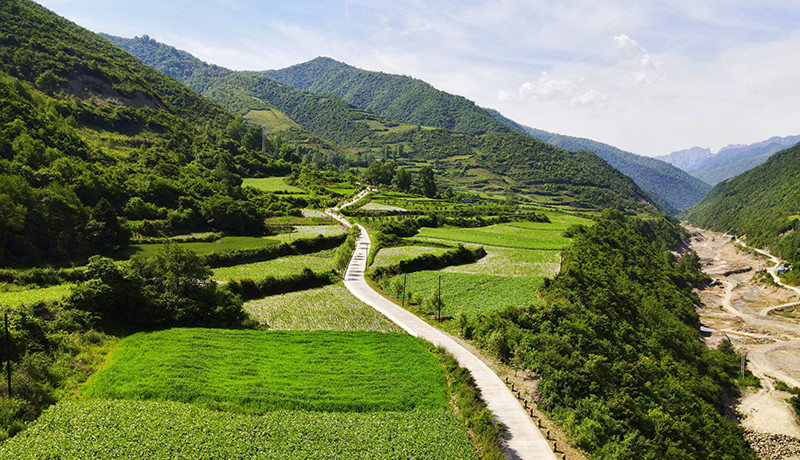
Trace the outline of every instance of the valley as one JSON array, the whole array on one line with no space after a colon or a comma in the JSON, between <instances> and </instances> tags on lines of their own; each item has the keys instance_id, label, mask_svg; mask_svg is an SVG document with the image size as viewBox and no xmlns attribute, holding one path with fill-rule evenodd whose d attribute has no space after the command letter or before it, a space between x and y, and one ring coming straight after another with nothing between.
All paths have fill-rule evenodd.
<instances>
[{"instance_id":1,"label":"valley","mask_svg":"<svg viewBox=\"0 0 800 460\"><path fill-rule=\"evenodd\" d=\"M708 345L714 347L719 346L722 341L729 340L737 351L745 356L748 368L757 379L759 385L746 387L734 409L742 419L742 426L749 431L768 435L757 452L771 458L800 459L800 426L795 412L788 400L795 395L789 390L800 388L800 322L796 313L800 304L800 296L795 287L776 284L771 275L777 267L777 260L764 252L747 248L728 235L689 227L692 234L689 247L699 255L703 271L721 284L703 289L699 292L703 306L699 311L701 323L712 330L704 334ZM759 437L751 433L750 440Z\"/></svg>"}]
</instances>

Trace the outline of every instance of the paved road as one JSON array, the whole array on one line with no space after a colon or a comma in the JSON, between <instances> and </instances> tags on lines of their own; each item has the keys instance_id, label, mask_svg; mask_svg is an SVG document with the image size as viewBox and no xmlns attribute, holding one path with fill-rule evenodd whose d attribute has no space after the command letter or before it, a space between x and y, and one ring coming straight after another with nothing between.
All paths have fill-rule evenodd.
<instances>
[{"instance_id":1,"label":"paved road","mask_svg":"<svg viewBox=\"0 0 800 460\"><path fill-rule=\"evenodd\" d=\"M367 231L359 224L360 233L353 256L344 277L345 286L360 300L376 309L410 334L427 340L438 346L442 346L455 357L461 366L470 370L489 408L496 420L507 427L505 445L508 459L542 459L555 460L556 456L552 451L549 444L507 386L488 366L446 334L382 296L368 285L363 277L370 248L370 242Z\"/></svg>"}]
</instances>

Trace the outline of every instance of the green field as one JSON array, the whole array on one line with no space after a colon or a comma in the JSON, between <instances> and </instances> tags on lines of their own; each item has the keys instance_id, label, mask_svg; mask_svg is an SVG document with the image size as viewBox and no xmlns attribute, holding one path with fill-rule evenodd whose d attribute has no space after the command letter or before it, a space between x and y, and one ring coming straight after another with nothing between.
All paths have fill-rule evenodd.
<instances>
[{"instance_id":1,"label":"green field","mask_svg":"<svg viewBox=\"0 0 800 460\"><path fill-rule=\"evenodd\" d=\"M266 109L264 110L251 110L246 114L244 115L244 119L253 124L260 125L266 128L267 133L272 134L300 127L294 121L283 113L275 110Z\"/></svg>"},{"instance_id":2,"label":"green field","mask_svg":"<svg viewBox=\"0 0 800 460\"><path fill-rule=\"evenodd\" d=\"M217 241L209 242L173 243L185 248L193 250L201 254L206 254L215 253L277 245L281 242L279 239L270 237L226 236ZM149 257L157 253L165 245L161 244L136 244L129 247L120 257L126 259L133 255L140 255Z\"/></svg>"},{"instance_id":3,"label":"green field","mask_svg":"<svg viewBox=\"0 0 800 460\"><path fill-rule=\"evenodd\" d=\"M397 247L383 248L379 250L374 259L371 267L387 266L396 264L403 260L407 260L425 254L433 254L438 256L454 248L448 247L412 246L401 246Z\"/></svg>"},{"instance_id":4,"label":"green field","mask_svg":"<svg viewBox=\"0 0 800 460\"><path fill-rule=\"evenodd\" d=\"M279 409L350 412L411 410L417 408L448 408L444 371L434 356L415 338L405 334L389 334L374 332L300 331L259 331L186 328L135 334L123 340L111 354L104 366L85 383L80 392L82 398L108 398L146 400L169 400L250 413L261 413Z\"/></svg>"},{"instance_id":5,"label":"green field","mask_svg":"<svg viewBox=\"0 0 800 460\"><path fill-rule=\"evenodd\" d=\"M283 233L272 236L270 239L274 239L283 242L289 242L301 238L308 238L320 235L327 236L337 235L345 233L345 229L337 222L336 224L328 225L313 225L295 226L293 231L288 233Z\"/></svg>"},{"instance_id":6,"label":"green field","mask_svg":"<svg viewBox=\"0 0 800 460\"><path fill-rule=\"evenodd\" d=\"M257 280L271 276L280 277L299 274L304 268L308 268L317 273L329 271L334 269L336 248L317 252L312 254L282 257L265 261L213 269L212 279L224 281L233 279L246 278Z\"/></svg>"},{"instance_id":7,"label":"green field","mask_svg":"<svg viewBox=\"0 0 800 460\"><path fill-rule=\"evenodd\" d=\"M449 267L442 270L446 272L490 275L514 277L551 276L556 274L559 268L559 259L558 252L549 250L545 251L539 250L519 249L489 246L483 246L488 254L474 263Z\"/></svg>"},{"instance_id":8,"label":"green field","mask_svg":"<svg viewBox=\"0 0 800 460\"><path fill-rule=\"evenodd\" d=\"M265 192L280 192L298 194L304 194L307 192L300 188L291 185L286 182L286 178L282 177L270 177L266 178L244 178L241 186L249 186Z\"/></svg>"},{"instance_id":9,"label":"green field","mask_svg":"<svg viewBox=\"0 0 800 460\"><path fill-rule=\"evenodd\" d=\"M457 228L453 227L441 228L422 228L415 238L421 240L436 240L451 241L512 248L546 250L561 250L564 246L568 245L570 240L562 235L563 231L569 226L580 221L591 222L584 219L563 215L563 218L551 223L515 222L476 228Z\"/></svg>"},{"instance_id":10,"label":"green field","mask_svg":"<svg viewBox=\"0 0 800 460\"><path fill-rule=\"evenodd\" d=\"M400 329L372 308L359 301L340 283L319 288L273 296L245 303L245 310L258 321L273 330L322 330L400 332Z\"/></svg>"},{"instance_id":11,"label":"green field","mask_svg":"<svg viewBox=\"0 0 800 460\"><path fill-rule=\"evenodd\" d=\"M374 201L370 201L364 205L359 208L360 210L367 211L408 211L404 208Z\"/></svg>"},{"instance_id":12,"label":"green field","mask_svg":"<svg viewBox=\"0 0 800 460\"><path fill-rule=\"evenodd\" d=\"M58 301L69 295L74 285L67 283L43 288L31 289L16 291L12 291L0 292L0 305L8 307L13 306L30 303Z\"/></svg>"},{"instance_id":13,"label":"green field","mask_svg":"<svg viewBox=\"0 0 800 460\"><path fill-rule=\"evenodd\" d=\"M333 458L410 459L477 459L475 448L470 442L465 425L455 413L446 408L422 409L404 412L338 413L291 411L275 411L258 417L210 410L187 404L165 402L83 400L62 402L50 408L28 429L0 445L0 459L106 459L110 458L165 459L326 459Z\"/></svg>"},{"instance_id":14,"label":"green field","mask_svg":"<svg viewBox=\"0 0 800 460\"><path fill-rule=\"evenodd\" d=\"M421 303L420 309L431 314L436 312L427 311L422 299L436 293L439 278L441 274L441 297L444 305L442 317L454 317L463 311L469 318L479 313L488 313L509 307L540 303L535 294L542 282L541 277L512 277L458 273L449 273L438 271L421 271L408 274L406 281L406 292L411 294L413 303ZM399 298L402 292L403 275L384 280L381 284L386 291Z\"/></svg>"}]
</instances>

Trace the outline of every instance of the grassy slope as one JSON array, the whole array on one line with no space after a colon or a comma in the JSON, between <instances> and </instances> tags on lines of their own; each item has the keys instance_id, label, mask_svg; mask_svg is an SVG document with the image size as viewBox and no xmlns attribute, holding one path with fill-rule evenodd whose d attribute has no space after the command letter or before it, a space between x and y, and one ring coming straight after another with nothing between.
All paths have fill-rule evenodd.
<instances>
[{"instance_id":1,"label":"grassy slope","mask_svg":"<svg viewBox=\"0 0 800 460\"><path fill-rule=\"evenodd\" d=\"M191 402L212 407L233 407L246 412L262 413L269 410L292 409L356 412L382 410L410 410L416 408L447 408L443 371L436 360L417 340L407 335L366 332L240 331L205 329L172 329L153 333L138 333L122 341L103 368L86 383L80 392L83 397L168 400Z\"/></svg>"}]
</instances>

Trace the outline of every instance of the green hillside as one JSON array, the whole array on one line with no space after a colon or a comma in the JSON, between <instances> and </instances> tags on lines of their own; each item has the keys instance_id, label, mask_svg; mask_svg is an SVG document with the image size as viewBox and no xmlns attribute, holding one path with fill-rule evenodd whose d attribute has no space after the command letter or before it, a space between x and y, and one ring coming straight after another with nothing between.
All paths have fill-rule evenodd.
<instances>
[{"instance_id":1,"label":"green hillside","mask_svg":"<svg viewBox=\"0 0 800 460\"><path fill-rule=\"evenodd\" d=\"M241 176L286 175L294 165L277 157L275 144L262 156L259 130L245 125L221 108L177 81L152 70L98 36L27 0L14 0L0 3L0 21L4 25L0 40L0 206L3 210L0 220L0 264L25 265L47 262L80 261L94 253L110 253L127 246L132 234L158 236L211 230L239 234L262 234L265 216L293 212L298 205L278 196L240 187Z\"/></svg>"},{"instance_id":2,"label":"green hillside","mask_svg":"<svg viewBox=\"0 0 800 460\"><path fill-rule=\"evenodd\" d=\"M319 57L308 62L282 69L261 72L266 76L299 89L322 94L333 94L361 109L398 121L442 128L452 131L474 134L497 132L509 132L509 128L498 122L468 99L438 90L423 81L409 77L362 70L326 57Z\"/></svg>"},{"instance_id":3,"label":"green hillside","mask_svg":"<svg viewBox=\"0 0 800 460\"><path fill-rule=\"evenodd\" d=\"M446 186L462 190L481 190L488 193L502 194L510 191L526 199L542 204L561 205L590 210L613 207L630 212L641 212L652 207L645 195L634 183L591 153L570 153L503 128L481 135L454 132L446 129L399 123L352 106L340 98L330 94L322 95L295 89L254 72L237 72L206 64L184 53L166 50L167 46L145 37L130 39L110 38L114 43L138 57L145 63L180 79L193 88L236 113L246 113L259 107L272 106L308 130L347 149L351 163L373 158L392 159L399 165L414 171L426 166L433 168Z\"/></svg>"},{"instance_id":4,"label":"green hillside","mask_svg":"<svg viewBox=\"0 0 800 460\"><path fill-rule=\"evenodd\" d=\"M502 116L499 112L488 110L493 116L507 124L515 130L552 145L569 150L588 150L601 157L612 166L631 178L663 208L671 212L689 208L700 200L712 188L707 183L664 161L631 153L606 144L588 139L556 134L518 124Z\"/></svg>"},{"instance_id":5,"label":"green hillside","mask_svg":"<svg viewBox=\"0 0 800 460\"><path fill-rule=\"evenodd\" d=\"M800 262L800 232L796 231L800 226L797 216L800 215L800 183L797 179L800 175L800 144L775 154L764 163L745 173L717 184L702 201L688 211L688 219L694 225L718 231L723 231L746 236L747 242L760 247L770 247L776 255L796 263Z\"/></svg>"}]
</instances>

